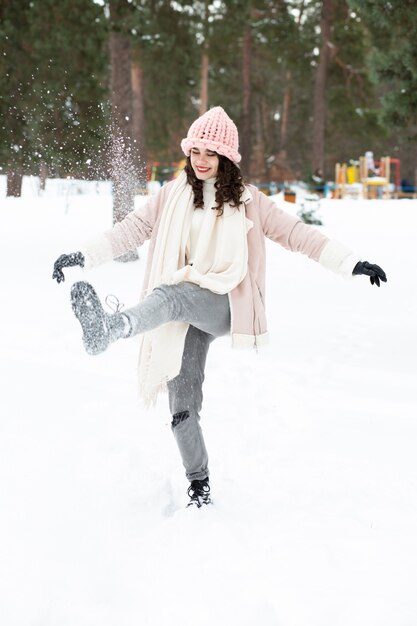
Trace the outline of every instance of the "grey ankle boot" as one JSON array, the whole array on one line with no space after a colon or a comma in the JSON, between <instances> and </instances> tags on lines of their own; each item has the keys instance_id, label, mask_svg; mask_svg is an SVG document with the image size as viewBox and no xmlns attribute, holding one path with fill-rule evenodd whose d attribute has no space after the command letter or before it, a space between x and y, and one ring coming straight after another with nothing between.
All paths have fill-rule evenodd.
<instances>
[{"instance_id":1,"label":"grey ankle boot","mask_svg":"<svg viewBox=\"0 0 417 626\"><path fill-rule=\"evenodd\" d=\"M93 287L87 282L81 281L74 284L71 289L71 302L74 313L81 325L83 332L83 342L86 350L89 354L94 355L101 353L113 342L121 338L129 336L129 328L130 324L127 316L120 312L109 314L105 312L97 295Z\"/></svg>"}]
</instances>

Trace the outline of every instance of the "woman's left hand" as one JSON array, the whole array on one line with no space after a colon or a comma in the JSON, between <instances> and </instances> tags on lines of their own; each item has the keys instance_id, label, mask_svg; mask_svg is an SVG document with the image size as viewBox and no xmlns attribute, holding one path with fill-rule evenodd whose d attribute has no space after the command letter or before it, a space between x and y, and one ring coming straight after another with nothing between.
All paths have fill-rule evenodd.
<instances>
[{"instance_id":1,"label":"woman's left hand","mask_svg":"<svg viewBox=\"0 0 417 626\"><path fill-rule=\"evenodd\" d=\"M380 281L387 282L387 278L385 273L382 268L375 264L372 264L366 261L361 261L356 264L353 270L352 275L358 275L362 274L370 277L370 281L372 285L375 284L380 288Z\"/></svg>"}]
</instances>

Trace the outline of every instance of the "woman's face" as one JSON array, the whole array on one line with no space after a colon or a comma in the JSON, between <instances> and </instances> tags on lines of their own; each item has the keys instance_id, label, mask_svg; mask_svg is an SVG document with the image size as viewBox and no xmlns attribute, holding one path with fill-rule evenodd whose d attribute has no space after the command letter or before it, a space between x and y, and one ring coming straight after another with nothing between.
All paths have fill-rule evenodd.
<instances>
[{"instance_id":1,"label":"woman's face","mask_svg":"<svg viewBox=\"0 0 417 626\"><path fill-rule=\"evenodd\" d=\"M197 178L204 181L208 179L217 177L219 158L216 152L202 148L192 147L190 155L190 162Z\"/></svg>"}]
</instances>

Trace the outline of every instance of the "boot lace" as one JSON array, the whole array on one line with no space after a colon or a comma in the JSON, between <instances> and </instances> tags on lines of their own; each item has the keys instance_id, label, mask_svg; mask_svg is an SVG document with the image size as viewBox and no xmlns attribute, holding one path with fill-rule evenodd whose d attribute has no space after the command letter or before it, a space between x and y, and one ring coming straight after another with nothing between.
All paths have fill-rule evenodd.
<instances>
[{"instance_id":1,"label":"boot lace","mask_svg":"<svg viewBox=\"0 0 417 626\"><path fill-rule=\"evenodd\" d=\"M208 478L203 480L193 480L190 486L187 491L190 501L187 506L191 506L195 505L199 508L204 504L208 504L211 502L210 493L210 487L208 482Z\"/></svg>"},{"instance_id":2,"label":"boot lace","mask_svg":"<svg viewBox=\"0 0 417 626\"><path fill-rule=\"evenodd\" d=\"M108 308L113 314L118 313L122 311L124 307L124 304L120 302L117 296L116 296L112 294L108 294L105 299L105 303Z\"/></svg>"},{"instance_id":3,"label":"boot lace","mask_svg":"<svg viewBox=\"0 0 417 626\"><path fill-rule=\"evenodd\" d=\"M106 320L106 324L113 339L113 341L121 337L127 338L131 336L132 328L128 317L123 311L124 306L114 294L108 294L105 299L105 303L108 309L112 311L112 314L105 313Z\"/></svg>"}]
</instances>

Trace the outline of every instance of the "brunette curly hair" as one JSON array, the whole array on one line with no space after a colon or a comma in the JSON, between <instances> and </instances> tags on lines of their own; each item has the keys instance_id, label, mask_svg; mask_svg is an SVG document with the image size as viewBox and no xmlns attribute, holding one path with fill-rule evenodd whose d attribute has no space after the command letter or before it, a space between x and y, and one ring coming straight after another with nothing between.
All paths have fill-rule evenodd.
<instances>
[{"instance_id":1,"label":"brunette curly hair","mask_svg":"<svg viewBox=\"0 0 417 626\"><path fill-rule=\"evenodd\" d=\"M223 206L225 202L229 202L231 206L239 208L240 204L240 198L244 190L244 184L242 175L240 169L231 160L224 156L218 154L219 162L217 179L214 185L216 190L215 199L217 206L211 208L218 211L218 216L223 215ZM187 156L185 170L187 177L187 182L191 185L194 195L194 202L195 208L204 208L203 191L203 181L197 178L191 164L190 157Z\"/></svg>"}]
</instances>

